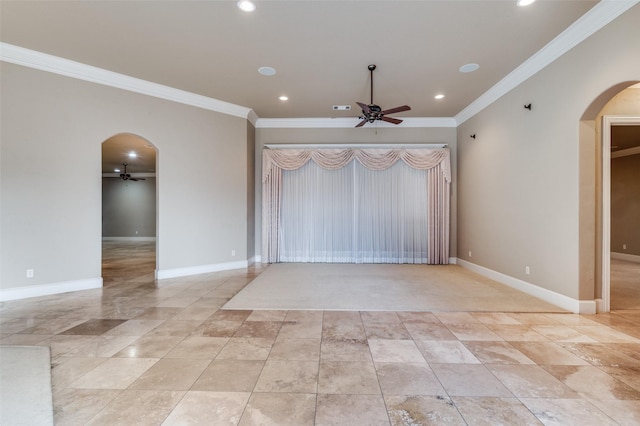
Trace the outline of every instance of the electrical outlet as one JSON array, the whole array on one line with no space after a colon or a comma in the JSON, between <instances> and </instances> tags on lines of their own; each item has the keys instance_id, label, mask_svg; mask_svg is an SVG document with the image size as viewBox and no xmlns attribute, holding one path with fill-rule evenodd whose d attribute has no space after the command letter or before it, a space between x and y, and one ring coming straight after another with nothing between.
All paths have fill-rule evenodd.
<instances>
[{"instance_id":1,"label":"electrical outlet","mask_svg":"<svg viewBox=\"0 0 640 426\"><path fill-rule=\"evenodd\" d=\"M235 250L231 250L231 256L235 256L236 255L236 251Z\"/></svg>"},{"instance_id":2,"label":"electrical outlet","mask_svg":"<svg viewBox=\"0 0 640 426\"><path fill-rule=\"evenodd\" d=\"M468 252L468 257L472 257L472 253L470 249Z\"/></svg>"},{"instance_id":3,"label":"electrical outlet","mask_svg":"<svg viewBox=\"0 0 640 426\"><path fill-rule=\"evenodd\" d=\"M32 269L27 269L26 272L26 278L33 278L34 276L34 270Z\"/></svg>"},{"instance_id":4,"label":"electrical outlet","mask_svg":"<svg viewBox=\"0 0 640 426\"><path fill-rule=\"evenodd\" d=\"M527 266L525 268L525 273L526 275L530 275L530 268L531 267Z\"/></svg>"},{"instance_id":5,"label":"electrical outlet","mask_svg":"<svg viewBox=\"0 0 640 426\"><path fill-rule=\"evenodd\" d=\"M627 245L625 244L622 245L623 250L626 250L627 249Z\"/></svg>"}]
</instances>

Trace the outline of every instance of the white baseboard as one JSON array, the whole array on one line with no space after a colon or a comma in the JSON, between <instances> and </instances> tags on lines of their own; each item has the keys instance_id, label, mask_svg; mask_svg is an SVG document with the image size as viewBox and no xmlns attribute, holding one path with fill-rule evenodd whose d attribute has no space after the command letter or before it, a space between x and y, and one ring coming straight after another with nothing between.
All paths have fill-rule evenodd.
<instances>
[{"instance_id":1,"label":"white baseboard","mask_svg":"<svg viewBox=\"0 0 640 426\"><path fill-rule=\"evenodd\" d=\"M156 237L104 237L103 236L102 241L124 241L141 242L145 242L156 241Z\"/></svg>"},{"instance_id":2,"label":"white baseboard","mask_svg":"<svg viewBox=\"0 0 640 426\"><path fill-rule=\"evenodd\" d=\"M172 269L156 270L156 279L160 280L164 279L180 277L229 270L247 268L250 263L246 260L238 261L196 266L191 267L177 268Z\"/></svg>"},{"instance_id":3,"label":"white baseboard","mask_svg":"<svg viewBox=\"0 0 640 426\"><path fill-rule=\"evenodd\" d=\"M75 291L94 289L102 288L104 280L100 277L98 278L71 281L29 286L19 287L4 289L0 289L0 301L6 301L17 300L63 293Z\"/></svg>"},{"instance_id":4,"label":"white baseboard","mask_svg":"<svg viewBox=\"0 0 640 426\"><path fill-rule=\"evenodd\" d=\"M640 263L640 256L623 253L615 252L611 252L611 255L610 253L612 259L621 260L637 263Z\"/></svg>"},{"instance_id":5,"label":"white baseboard","mask_svg":"<svg viewBox=\"0 0 640 426\"><path fill-rule=\"evenodd\" d=\"M596 300L577 300L513 277L501 273L478 265L461 259L457 259L457 264L469 270L515 289L521 291L574 313L587 314L596 314Z\"/></svg>"}]
</instances>

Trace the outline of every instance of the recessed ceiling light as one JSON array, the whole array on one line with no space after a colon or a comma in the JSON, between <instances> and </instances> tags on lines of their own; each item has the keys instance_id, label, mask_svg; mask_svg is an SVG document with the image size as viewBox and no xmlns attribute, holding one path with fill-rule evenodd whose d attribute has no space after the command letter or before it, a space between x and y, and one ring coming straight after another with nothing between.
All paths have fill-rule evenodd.
<instances>
[{"instance_id":1,"label":"recessed ceiling light","mask_svg":"<svg viewBox=\"0 0 640 426\"><path fill-rule=\"evenodd\" d=\"M459 71L463 73L467 73L475 71L478 69L479 69L479 65L475 63L469 63L464 65L459 68Z\"/></svg>"},{"instance_id":2,"label":"recessed ceiling light","mask_svg":"<svg viewBox=\"0 0 640 426\"><path fill-rule=\"evenodd\" d=\"M262 75L267 76L272 76L276 74L276 70L274 68L266 66L265 66L258 68L258 72Z\"/></svg>"},{"instance_id":3,"label":"recessed ceiling light","mask_svg":"<svg viewBox=\"0 0 640 426\"><path fill-rule=\"evenodd\" d=\"M516 2L518 6L527 6L533 3L536 0L517 0Z\"/></svg>"},{"instance_id":4,"label":"recessed ceiling light","mask_svg":"<svg viewBox=\"0 0 640 426\"><path fill-rule=\"evenodd\" d=\"M121 170L117 168L113 170L115 171L113 172L119 173Z\"/></svg>"},{"instance_id":5,"label":"recessed ceiling light","mask_svg":"<svg viewBox=\"0 0 640 426\"><path fill-rule=\"evenodd\" d=\"M279 96L279 100L283 101L287 101L289 98L287 96L283 95L281 96Z\"/></svg>"},{"instance_id":6,"label":"recessed ceiling light","mask_svg":"<svg viewBox=\"0 0 640 426\"><path fill-rule=\"evenodd\" d=\"M252 1L248 0L241 0L237 2L237 7L246 12L251 12L255 10L256 6Z\"/></svg>"},{"instance_id":7,"label":"recessed ceiling light","mask_svg":"<svg viewBox=\"0 0 640 426\"><path fill-rule=\"evenodd\" d=\"M442 99L446 96L443 94L438 94L434 96L434 98L440 100L438 99Z\"/></svg>"},{"instance_id":8,"label":"recessed ceiling light","mask_svg":"<svg viewBox=\"0 0 640 426\"><path fill-rule=\"evenodd\" d=\"M136 158L137 156L137 154L133 151L132 151L127 155L131 158Z\"/></svg>"}]
</instances>

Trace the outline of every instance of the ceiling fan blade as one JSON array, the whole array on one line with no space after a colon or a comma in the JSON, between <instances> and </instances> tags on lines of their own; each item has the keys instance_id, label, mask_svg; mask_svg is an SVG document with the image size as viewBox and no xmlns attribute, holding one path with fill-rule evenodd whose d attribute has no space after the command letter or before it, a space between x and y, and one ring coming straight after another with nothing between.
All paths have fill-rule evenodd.
<instances>
[{"instance_id":1,"label":"ceiling fan blade","mask_svg":"<svg viewBox=\"0 0 640 426\"><path fill-rule=\"evenodd\" d=\"M394 124L399 124L404 120L389 117L383 116L380 118L383 122L384 121Z\"/></svg>"},{"instance_id":2,"label":"ceiling fan blade","mask_svg":"<svg viewBox=\"0 0 640 426\"><path fill-rule=\"evenodd\" d=\"M360 127L365 126L363 125L367 123L367 119L365 119L363 120L354 127L358 128L356 127Z\"/></svg>"},{"instance_id":3,"label":"ceiling fan blade","mask_svg":"<svg viewBox=\"0 0 640 426\"><path fill-rule=\"evenodd\" d=\"M401 106L382 111L382 114L391 114L395 113L400 112L411 110L411 108L407 105L403 105L405 106Z\"/></svg>"},{"instance_id":4,"label":"ceiling fan blade","mask_svg":"<svg viewBox=\"0 0 640 426\"><path fill-rule=\"evenodd\" d=\"M356 102L357 104L362 110L365 114L369 114L370 112L369 106L365 104L360 102Z\"/></svg>"}]
</instances>

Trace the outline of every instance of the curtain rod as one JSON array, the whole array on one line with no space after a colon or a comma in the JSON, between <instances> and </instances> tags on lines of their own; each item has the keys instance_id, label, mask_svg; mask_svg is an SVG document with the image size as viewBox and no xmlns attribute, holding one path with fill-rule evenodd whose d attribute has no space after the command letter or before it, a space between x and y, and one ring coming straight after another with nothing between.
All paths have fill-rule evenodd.
<instances>
[{"instance_id":1,"label":"curtain rod","mask_svg":"<svg viewBox=\"0 0 640 426\"><path fill-rule=\"evenodd\" d=\"M381 148L383 149L388 148L392 148L396 149L401 148L443 148L449 146L446 144L439 143L441 144L267 144L263 147L271 149L281 149L285 148L294 149L318 149L322 148L329 149L359 148L366 149Z\"/></svg>"}]
</instances>

